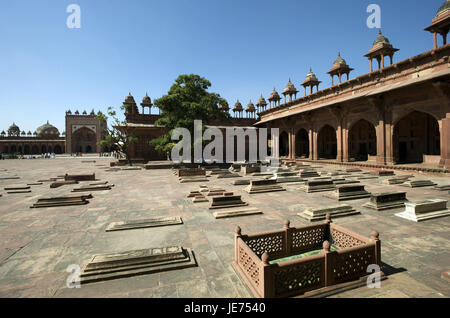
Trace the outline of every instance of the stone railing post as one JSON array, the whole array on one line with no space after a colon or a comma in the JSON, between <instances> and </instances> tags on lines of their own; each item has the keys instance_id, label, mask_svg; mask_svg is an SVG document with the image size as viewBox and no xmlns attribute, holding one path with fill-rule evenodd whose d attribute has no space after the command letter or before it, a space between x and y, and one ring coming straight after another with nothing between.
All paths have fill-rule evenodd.
<instances>
[{"instance_id":1,"label":"stone railing post","mask_svg":"<svg viewBox=\"0 0 450 318\"><path fill-rule=\"evenodd\" d=\"M332 241L331 234L331 225L332 221L331 219L331 215L332 214L328 213L326 215L325 225L326 223L325 236L327 239L327 240L331 242Z\"/></svg>"},{"instance_id":2,"label":"stone railing post","mask_svg":"<svg viewBox=\"0 0 450 318\"><path fill-rule=\"evenodd\" d=\"M275 289L274 278L272 274L271 267L269 263L269 255L266 251L261 257L262 263L262 280L260 283L262 286L261 290L263 299L264 298L274 298L275 294Z\"/></svg>"},{"instance_id":3,"label":"stone railing post","mask_svg":"<svg viewBox=\"0 0 450 318\"><path fill-rule=\"evenodd\" d=\"M371 239L375 244L375 252L376 250L375 258L376 264L381 267L381 242L379 238L379 234L377 231L373 231L371 234Z\"/></svg>"},{"instance_id":4,"label":"stone railing post","mask_svg":"<svg viewBox=\"0 0 450 318\"><path fill-rule=\"evenodd\" d=\"M287 219L284 223L284 233L285 239L284 237L285 242L284 253L285 251L285 256L289 256L291 255L292 247L292 230L293 230L290 226L290 221L288 220Z\"/></svg>"},{"instance_id":5,"label":"stone railing post","mask_svg":"<svg viewBox=\"0 0 450 318\"><path fill-rule=\"evenodd\" d=\"M326 287L331 285L332 283L332 264L333 266L330 256L330 245L329 241L324 241L323 245L324 263L324 286Z\"/></svg>"},{"instance_id":6,"label":"stone railing post","mask_svg":"<svg viewBox=\"0 0 450 318\"><path fill-rule=\"evenodd\" d=\"M242 236L241 233L241 229L238 225L235 229L235 261L237 265L239 262L238 256L239 252L238 245L238 239Z\"/></svg>"}]
</instances>

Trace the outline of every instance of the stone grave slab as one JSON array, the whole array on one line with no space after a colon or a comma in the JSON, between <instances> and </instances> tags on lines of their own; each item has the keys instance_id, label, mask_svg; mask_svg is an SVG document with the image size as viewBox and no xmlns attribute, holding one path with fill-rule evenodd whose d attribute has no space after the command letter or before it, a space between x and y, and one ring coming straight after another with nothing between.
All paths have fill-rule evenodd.
<instances>
[{"instance_id":1,"label":"stone grave slab","mask_svg":"<svg viewBox=\"0 0 450 318\"><path fill-rule=\"evenodd\" d=\"M331 215L332 219L339 217L344 217L354 215L361 214L360 211L355 210L352 206L346 205L337 205L339 206L334 206L326 208L309 208L302 212L297 214L298 216L307 220L311 222L325 220L327 213Z\"/></svg>"},{"instance_id":2,"label":"stone grave slab","mask_svg":"<svg viewBox=\"0 0 450 318\"><path fill-rule=\"evenodd\" d=\"M193 177L197 176L198 177L202 176L205 177L206 175L206 169L200 168L192 168L190 169L178 169L176 172L179 178L180 177Z\"/></svg>"},{"instance_id":3,"label":"stone grave slab","mask_svg":"<svg viewBox=\"0 0 450 318\"><path fill-rule=\"evenodd\" d=\"M204 182L209 182L209 180L204 176L187 176L185 177L180 177L179 179L180 183L187 183Z\"/></svg>"},{"instance_id":4,"label":"stone grave slab","mask_svg":"<svg viewBox=\"0 0 450 318\"><path fill-rule=\"evenodd\" d=\"M405 202L405 211L395 214L396 216L412 221L417 222L448 216L450 216L450 211L447 207L447 200L435 199L429 199L424 201L416 202Z\"/></svg>"},{"instance_id":5,"label":"stone grave slab","mask_svg":"<svg viewBox=\"0 0 450 318\"><path fill-rule=\"evenodd\" d=\"M4 187L4 190L7 191L14 191L25 190L29 190L30 188L30 186L26 185L12 185Z\"/></svg>"},{"instance_id":6,"label":"stone grave slab","mask_svg":"<svg viewBox=\"0 0 450 318\"><path fill-rule=\"evenodd\" d=\"M406 196L406 192L387 192L383 193L372 193L371 196L370 201L361 206L381 211L379 210L384 210L404 207L406 202L408 202Z\"/></svg>"},{"instance_id":7,"label":"stone grave slab","mask_svg":"<svg viewBox=\"0 0 450 318\"><path fill-rule=\"evenodd\" d=\"M33 183L29 183L26 185L30 186L34 186L43 185L43 183L41 182L37 182Z\"/></svg>"},{"instance_id":8,"label":"stone grave slab","mask_svg":"<svg viewBox=\"0 0 450 318\"><path fill-rule=\"evenodd\" d=\"M96 182L90 183L87 185L92 186L106 185L110 182L107 181L103 181L105 182ZM113 184L112 186L114 186Z\"/></svg>"},{"instance_id":9,"label":"stone grave slab","mask_svg":"<svg viewBox=\"0 0 450 318\"><path fill-rule=\"evenodd\" d=\"M109 184L109 185L89 186L90 185L79 187L80 188L75 188L70 192L83 192L96 191L100 191L111 190L113 185Z\"/></svg>"},{"instance_id":10,"label":"stone grave slab","mask_svg":"<svg viewBox=\"0 0 450 318\"><path fill-rule=\"evenodd\" d=\"M278 184L277 184L276 180L264 179L260 180L252 180L249 186L244 189L244 190L250 194L263 193L272 192L283 191L287 191L283 187Z\"/></svg>"},{"instance_id":11,"label":"stone grave slab","mask_svg":"<svg viewBox=\"0 0 450 318\"><path fill-rule=\"evenodd\" d=\"M345 186L340 186L336 188L334 192L330 194L325 194L324 197L326 197L334 199L340 201L351 200L355 200L365 198L367 198L371 196L371 194L365 190L365 186L363 185L343 185Z\"/></svg>"},{"instance_id":12,"label":"stone grave slab","mask_svg":"<svg viewBox=\"0 0 450 318\"><path fill-rule=\"evenodd\" d=\"M188 198L192 198L193 197L202 195L203 194L199 191L191 191L187 196Z\"/></svg>"},{"instance_id":13,"label":"stone grave slab","mask_svg":"<svg viewBox=\"0 0 450 318\"><path fill-rule=\"evenodd\" d=\"M399 177L390 178L386 179L381 182L381 184L392 185L402 184L408 181L409 181L410 176L397 176Z\"/></svg>"},{"instance_id":14,"label":"stone grave slab","mask_svg":"<svg viewBox=\"0 0 450 318\"><path fill-rule=\"evenodd\" d=\"M89 283L129 277L171 270L174 270L197 266L194 255L190 249L179 246L175 247L153 248L108 254L94 255L88 264L84 268L80 276L81 285Z\"/></svg>"},{"instance_id":15,"label":"stone grave slab","mask_svg":"<svg viewBox=\"0 0 450 318\"><path fill-rule=\"evenodd\" d=\"M244 176L256 173L261 173L261 166L242 166L240 171Z\"/></svg>"},{"instance_id":16,"label":"stone grave slab","mask_svg":"<svg viewBox=\"0 0 450 318\"><path fill-rule=\"evenodd\" d=\"M242 178L242 176L236 173L228 173L224 174L220 174L216 177L219 179L232 178Z\"/></svg>"},{"instance_id":17,"label":"stone grave slab","mask_svg":"<svg viewBox=\"0 0 450 318\"><path fill-rule=\"evenodd\" d=\"M206 196L223 196L225 192L228 192L224 189L220 189L210 188Z\"/></svg>"},{"instance_id":18,"label":"stone grave slab","mask_svg":"<svg viewBox=\"0 0 450 318\"><path fill-rule=\"evenodd\" d=\"M251 179L241 179L239 180L234 180L232 183L232 185L236 185L234 186L241 185L249 185L251 181L249 180Z\"/></svg>"},{"instance_id":19,"label":"stone grave slab","mask_svg":"<svg viewBox=\"0 0 450 318\"><path fill-rule=\"evenodd\" d=\"M331 179L327 179L323 180L310 180L306 181L305 185L301 185L299 189L308 193L331 191L332 191L336 189L336 185L334 183Z\"/></svg>"},{"instance_id":20,"label":"stone grave slab","mask_svg":"<svg viewBox=\"0 0 450 318\"><path fill-rule=\"evenodd\" d=\"M228 218L235 217L252 215L263 214L263 213L260 209L256 208L237 208L239 209L235 209L223 211L217 211L213 213L213 216L217 219Z\"/></svg>"},{"instance_id":21,"label":"stone grave slab","mask_svg":"<svg viewBox=\"0 0 450 318\"><path fill-rule=\"evenodd\" d=\"M68 180L85 181L95 181L95 173L91 174L87 174L71 175L67 174L64 176L64 180Z\"/></svg>"},{"instance_id":22,"label":"stone grave slab","mask_svg":"<svg viewBox=\"0 0 450 318\"><path fill-rule=\"evenodd\" d=\"M247 206L249 204L243 201L240 195L228 195L226 196L222 196L212 197L212 201L210 206L209 209L219 209L237 207L243 206Z\"/></svg>"},{"instance_id":23,"label":"stone grave slab","mask_svg":"<svg viewBox=\"0 0 450 318\"><path fill-rule=\"evenodd\" d=\"M395 175L394 171L386 170L378 170L374 171L371 171L371 174L378 176L391 176Z\"/></svg>"},{"instance_id":24,"label":"stone grave slab","mask_svg":"<svg viewBox=\"0 0 450 318\"><path fill-rule=\"evenodd\" d=\"M320 177L320 176L317 171L313 170L304 170L300 172L299 175L302 178L311 178Z\"/></svg>"},{"instance_id":25,"label":"stone grave slab","mask_svg":"<svg viewBox=\"0 0 450 318\"><path fill-rule=\"evenodd\" d=\"M122 169L120 170L127 171L135 171L142 170L142 167L123 167L119 169Z\"/></svg>"},{"instance_id":26,"label":"stone grave slab","mask_svg":"<svg viewBox=\"0 0 450 318\"><path fill-rule=\"evenodd\" d=\"M77 196L58 197L48 198L44 198L38 199L38 201L29 208L35 208L56 207L62 206L79 205L84 205L89 203L88 199L94 198L93 197L90 193L89 195Z\"/></svg>"},{"instance_id":27,"label":"stone grave slab","mask_svg":"<svg viewBox=\"0 0 450 318\"><path fill-rule=\"evenodd\" d=\"M438 185L430 180L409 180L399 185L401 186L413 188L422 187L426 187Z\"/></svg>"},{"instance_id":28,"label":"stone grave slab","mask_svg":"<svg viewBox=\"0 0 450 318\"><path fill-rule=\"evenodd\" d=\"M353 184L360 183L360 181L358 180L350 180L346 179L340 180L334 180L333 178L333 183L336 185L340 185Z\"/></svg>"},{"instance_id":29,"label":"stone grave slab","mask_svg":"<svg viewBox=\"0 0 450 318\"><path fill-rule=\"evenodd\" d=\"M76 180L67 180L63 181L57 181L50 184L50 188L58 188L65 185L71 185L80 183Z\"/></svg>"},{"instance_id":30,"label":"stone grave slab","mask_svg":"<svg viewBox=\"0 0 450 318\"><path fill-rule=\"evenodd\" d=\"M13 180L20 179L20 177L16 176L0 176L0 180Z\"/></svg>"},{"instance_id":31,"label":"stone grave slab","mask_svg":"<svg viewBox=\"0 0 450 318\"><path fill-rule=\"evenodd\" d=\"M432 188L439 191L449 191L450 189L450 184L448 185L437 185Z\"/></svg>"},{"instance_id":32,"label":"stone grave slab","mask_svg":"<svg viewBox=\"0 0 450 318\"><path fill-rule=\"evenodd\" d=\"M167 226L183 224L181 217L156 217L152 218L137 220L132 220L117 222L110 223L106 228L106 232L115 231L127 230L136 229Z\"/></svg>"},{"instance_id":33,"label":"stone grave slab","mask_svg":"<svg viewBox=\"0 0 450 318\"><path fill-rule=\"evenodd\" d=\"M17 194L30 193L33 191L31 190L12 190L5 192L8 194Z\"/></svg>"},{"instance_id":34,"label":"stone grave slab","mask_svg":"<svg viewBox=\"0 0 450 318\"><path fill-rule=\"evenodd\" d=\"M194 196L192 200L193 203L198 203L209 202L209 201L203 194L199 194L199 195Z\"/></svg>"},{"instance_id":35,"label":"stone grave slab","mask_svg":"<svg viewBox=\"0 0 450 318\"><path fill-rule=\"evenodd\" d=\"M358 168L350 168L345 170L347 171L345 172L351 173L358 172L362 172L362 170Z\"/></svg>"}]
</instances>

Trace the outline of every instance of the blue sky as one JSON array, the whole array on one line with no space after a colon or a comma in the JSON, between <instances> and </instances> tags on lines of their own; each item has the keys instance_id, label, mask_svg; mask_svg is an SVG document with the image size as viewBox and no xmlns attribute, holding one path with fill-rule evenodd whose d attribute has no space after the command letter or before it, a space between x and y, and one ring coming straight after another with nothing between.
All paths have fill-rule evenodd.
<instances>
[{"instance_id":1,"label":"blue sky","mask_svg":"<svg viewBox=\"0 0 450 318\"><path fill-rule=\"evenodd\" d=\"M381 6L382 32L399 50L394 61L399 61L432 49L433 41L431 34L424 30L445 0L395 0L296 1L278 0L84 0L2 0L0 14L0 130L6 130L13 121L23 130L34 130L48 120L63 132L65 123L64 118L66 110L106 111L108 106L119 107L127 94L131 92L139 104L147 91L153 100L165 94L179 74L198 74L213 82L210 90L218 93L233 105L238 98L245 107L251 98L255 102L262 93L266 99L275 85L280 94L290 77L298 89L311 66L322 82L321 88L330 86L331 82L328 72L339 51L353 69L351 78L367 73L370 64L365 57L379 31L366 26L368 4L374 3ZM81 29L68 29L66 7L74 2L81 7Z\"/></svg>"}]
</instances>

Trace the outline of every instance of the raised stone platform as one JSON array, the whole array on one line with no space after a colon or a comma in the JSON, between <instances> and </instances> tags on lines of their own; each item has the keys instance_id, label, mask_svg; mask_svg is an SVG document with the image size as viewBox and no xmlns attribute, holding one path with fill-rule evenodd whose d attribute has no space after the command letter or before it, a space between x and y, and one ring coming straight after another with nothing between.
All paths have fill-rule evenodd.
<instances>
[{"instance_id":1,"label":"raised stone platform","mask_svg":"<svg viewBox=\"0 0 450 318\"><path fill-rule=\"evenodd\" d=\"M210 209L219 209L237 207L243 206L247 206L249 204L241 200L241 195L223 195L225 196L212 197L212 202L209 208Z\"/></svg>"},{"instance_id":2,"label":"raised stone platform","mask_svg":"<svg viewBox=\"0 0 450 318\"><path fill-rule=\"evenodd\" d=\"M439 191L449 191L450 189L450 184L448 185L439 185L441 186L437 185L432 188Z\"/></svg>"},{"instance_id":3,"label":"raised stone platform","mask_svg":"<svg viewBox=\"0 0 450 318\"><path fill-rule=\"evenodd\" d=\"M389 178L382 181L381 184L391 185L402 184L410 180L408 179L412 177L410 176L398 176L400 177Z\"/></svg>"},{"instance_id":4,"label":"raised stone platform","mask_svg":"<svg viewBox=\"0 0 450 318\"><path fill-rule=\"evenodd\" d=\"M144 228L157 227L182 224L184 223L180 217L156 217L154 218L145 219L139 220L131 220L119 222L114 222L109 224L106 229L106 232L127 230Z\"/></svg>"},{"instance_id":5,"label":"raised stone platform","mask_svg":"<svg viewBox=\"0 0 450 318\"><path fill-rule=\"evenodd\" d=\"M238 185L248 185L252 182L251 181L250 179L242 179L238 180L234 180L232 184L233 185L237 186Z\"/></svg>"},{"instance_id":6,"label":"raised stone platform","mask_svg":"<svg viewBox=\"0 0 450 318\"><path fill-rule=\"evenodd\" d=\"M286 191L283 187L278 184L277 184L276 180L273 180L268 179L264 180L252 180L249 186L244 189L244 190L250 194L265 193L269 192Z\"/></svg>"},{"instance_id":7,"label":"raised stone platform","mask_svg":"<svg viewBox=\"0 0 450 318\"><path fill-rule=\"evenodd\" d=\"M325 197L331 198L340 201L351 200L355 200L365 198L367 198L371 196L371 194L365 190L365 186L363 185L343 185L345 186L340 186L336 188L337 189L333 192L334 193L322 195Z\"/></svg>"},{"instance_id":8,"label":"raised stone platform","mask_svg":"<svg viewBox=\"0 0 450 318\"><path fill-rule=\"evenodd\" d=\"M371 174L378 176L391 176L395 175L394 171L388 170L375 170L377 171L372 171Z\"/></svg>"},{"instance_id":9,"label":"raised stone platform","mask_svg":"<svg viewBox=\"0 0 450 318\"><path fill-rule=\"evenodd\" d=\"M183 248L179 247L154 248L124 252L120 253L94 255L91 260L84 268L80 276L81 284L96 282L147 274L196 266L196 262L191 250Z\"/></svg>"},{"instance_id":10,"label":"raised stone platform","mask_svg":"<svg viewBox=\"0 0 450 318\"><path fill-rule=\"evenodd\" d=\"M396 216L412 221L418 222L441 217L450 216L450 211L447 207L447 201L438 199L431 199L418 202L409 202L405 203L405 211L395 214Z\"/></svg>"},{"instance_id":11,"label":"raised stone platform","mask_svg":"<svg viewBox=\"0 0 450 318\"><path fill-rule=\"evenodd\" d=\"M336 189L336 185L334 183L331 179L327 179L323 180L312 180L306 181L305 185L301 185L299 189L308 193L331 191L332 191Z\"/></svg>"},{"instance_id":12,"label":"raised stone platform","mask_svg":"<svg viewBox=\"0 0 450 318\"><path fill-rule=\"evenodd\" d=\"M65 185L71 185L80 183L76 180L66 180L62 181L57 181L50 184L50 188L58 188Z\"/></svg>"},{"instance_id":13,"label":"raised stone platform","mask_svg":"<svg viewBox=\"0 0 450 318\"><path fill-rule=\"evenodd\" d=\"M85 181L95 181L95 173L91 174L87 174L73 175L66 174L64 177L64 180L68 180Z\"/></svg>"},{"instance_id":14,"label":"raised stone platform","mask_svg":"<svg viewBox=\"0 0 450 318\"><path fill-rule=\"evenodd\" d=\"M340 206L335 206L327 208L309 208L303 212L296 214L300 217L306 219L311 222L325 220L327 214L330 214L333 219L339 217L343 217L360 214L360 211L355 210L354 208L348 205L338 205Z\"/></svg>"},{"instance_id":15,"label":"raised stone platform","mask_svg":"<svg viewBox=\"0 0 450 318\"><path fill-rule=\"evenodd\" d=\"M91 185L83 186L78 188L74 188L71 192L83 192L96 191L100 191L111 190L113 186L112 184L108 184L110 185L106 185L90 186Z\"/></svg>"},{"instance_id":16,"label":"raised stone platform","mask_svg":"<svg viewBox=\"0 0 450 318\"><path fill-rule=\"evenodd\" d=\"M429 180L410 180L401 184L401 186L408 187L412 188L421 187L435 186L437 184Z\"/></svg>"},{"instance_id":17,"label":"raised stone platform","mask_svg":"<svg viewBox=\"0 0 450 318\"><path fill-rule=\"evenodd\" d=\"M213 213L214 217L217 219L235 217L245 216L252 215L261 214L263 213L260 209L256 208L240 208L231 210L223 211L218 211Z\"/></svg>"},{"instance_id":18,"label":"raised stone platform","mask_svg":"<svg viewBox=\"0 0 450 318\"><path fill-rule=\"evenodd\" d=\"M87 204L90 202L86 199L90 199L94 197L90 194L88 195L78 196L60 197L46 198L38 199L38 201L32 206L29 208L35 208L56 207L64 206L77 205L82 205Z\"/></svg>"},{"instance_id":19,"label":"raised stone platform","mask_svg":"<svg viewBox=\"0 0 450 318\"><path fill-rule=\"evenodd\" d=\"M317 171L313 170L304 170L300 172L299 175L302 178L311 178L320 177L320 176Z\"/></svg>"},{"instance_id":20,"label":"raised stone platform","mask_svg":"<svg viewBox=\"0 0 450 318\"><path fill-rule=\"evenodd\" d=\"M408 202L406 196L406 192L388 192L384 193L372 193L371 197L369 202L364 204L363 207L374 209L379 211L384 210L404 207L406 202Z\"/></svg>"},{"instance_id":21,"label":"raised stone platform","mask_svg":"<svg viewBox=\"0 0 450 318\"><path fill-rule=\"evenodd\" d=\"M206 177L202 176L188 176L184 177L180 177L179 179L180 183L186 183L203 182L207 182L209 181Z\"/></svg>"}]
</instances>

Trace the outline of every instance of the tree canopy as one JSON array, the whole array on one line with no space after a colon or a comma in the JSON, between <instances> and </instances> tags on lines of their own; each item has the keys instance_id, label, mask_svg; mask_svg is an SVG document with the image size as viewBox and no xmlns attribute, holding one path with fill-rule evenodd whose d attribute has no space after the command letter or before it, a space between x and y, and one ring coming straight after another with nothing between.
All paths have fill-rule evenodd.
<instances>
[{"instance_id":1,"label":"tree canopy","mask_svg":"<svg viewBox=\"0 0 450 318\"><path fill-rule=\"evenodd\" d=\"M230 114L219 109L218 105L228 106L228 102L216 93L211 93L207 91L211 84L208 80L198 75L190 74L192 75L181 75L177 78L167 94L160 98L155 100L154 103L161 111L161 117L156 121L156 125L164 126L167 130L165 134L158 138L152 140L151 143L157 151L162 151L166 153L170 152L176 143L171 140L172 131L177 128L185 128L189 130L192 137L194 130L194 120L202 120L204 125L216 119L224 120L230 120Z\"/></svg>"},{"instance_id":2,"label":"tree canopy","mask_svg":"<svg viewBox=\"0 0 450 318\"><path fill-rule=\"evenodd\" d=\"M100 141L98 144L103 148L107 148L112 150L116 150L125 155L127 161L129 165L132 165L129 152L131 143L138 143L138 138L134 134L132 130L128 125L126 121L122 121L117 117L116 112L113 107L108 107L108 115L100 113L95 117L101 122L106 124L107 133L104 140ZM107 126L108 116L113 119L113 122L111 128ZM125 110L125 106L121 105L121 110ZM119 125L122 129L118 129Z\"/></svg>"}]
</instances>

